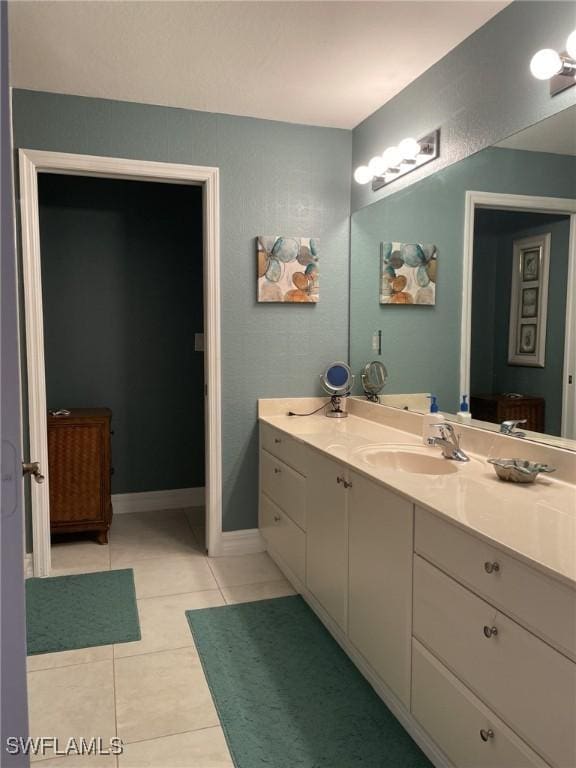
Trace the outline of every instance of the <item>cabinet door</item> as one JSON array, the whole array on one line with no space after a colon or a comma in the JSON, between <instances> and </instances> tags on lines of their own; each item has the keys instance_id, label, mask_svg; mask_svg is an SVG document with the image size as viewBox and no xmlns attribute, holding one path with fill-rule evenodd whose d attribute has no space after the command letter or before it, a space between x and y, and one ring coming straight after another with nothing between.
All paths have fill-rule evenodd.
<instances>
[{"instance_id":1,"label":"cabinet door","mask_svg":"<svg viewBox=\"0 0 576 768\"><path fill-rule=\"evenodd\" d=\"M358 474L350 473L352 485L348 491L349 535L349 634L351 640L381 678L409 709L410 684L412 583L413 504Z\"/></svg>"},{"instance_id":2,"label":"cabinet door","mask_svg":"<svg viewBox=\"0 0 576 768\"><path fill-rule=\"evenodd\" d=\"M335 622L345 631L347 618L348 560L348 548L347 544L348 528L346 502L347 492L344 486L345 470L341 465L311 450L309 457L309 466L307 480L307 532L306 583L308 588Z\"/></svg>"},{"instance_id":3,"label":"cabinet door","mask_svg":"<svg viewBox=\"0 0 576 768\"><path fill-rule=\"evenodd\" d=\"M419 556L414 557L414 636L448 667L451 671L524 740L548 762L558 768L571 768L576 765L576 742L574 738L574 724L576 720L576 664Z\"/></svg>"},{"instance_id":4,"label":"cabinet door","mask_svg":"<svg viewBox=\"0 0 576 768\"><path fill-rule=\"evenodd\" d=\"M70 424L66 422L48 428L48 446L50 491L50 517L52 525L91 522L107 522L108 505L106 504L105 491L109 486L109 478L105 474L109 468L102 465L108 436L104 431L102 423L87 421L82 423Z\"/></svg>"}]
</instances>

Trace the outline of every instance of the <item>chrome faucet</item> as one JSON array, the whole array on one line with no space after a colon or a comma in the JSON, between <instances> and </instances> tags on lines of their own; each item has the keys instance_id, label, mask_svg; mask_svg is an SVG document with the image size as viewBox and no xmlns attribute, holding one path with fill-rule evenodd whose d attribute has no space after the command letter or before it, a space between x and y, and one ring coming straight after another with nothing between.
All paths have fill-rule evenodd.
<instances>
[{"instance_id":1,"label":"chrome faucet","mask_svg":"<svg viewBox=\"0 0 576 768\"><path fill-rule=\"evenodd\" d=\"M440 436L432 438L431 443L442 448L442 454L444 458L464 462L469 462L469 458L460 447L459 442L459 438L456 434L453 427L450 423L433 424L433 427L439 430Z\"/></svg>"},{"instance_id":2,"label":"chrome faucet","mask_svg":"<svg viewBox=\"0 0 576 768\"><path fill-rule=\"evenodd\" d=\"M524 432L515 430L519 424L523 424L527 423L527 419L522 419L520 420L507 420L502 422L500 426L500 432L504 434L509 436L513 436L519 438L523 438L526 436Z\"/></svg>"}]
</instances>

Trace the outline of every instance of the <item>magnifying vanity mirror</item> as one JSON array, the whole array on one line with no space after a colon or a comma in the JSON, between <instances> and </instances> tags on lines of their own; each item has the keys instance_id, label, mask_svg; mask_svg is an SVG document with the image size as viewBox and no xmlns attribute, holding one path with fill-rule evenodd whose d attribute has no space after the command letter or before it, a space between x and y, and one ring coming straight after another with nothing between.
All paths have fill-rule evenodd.
<instances>
[{"instance_id":1,"label":"magnifying vanity mirror","mask_svg":"<svg viewBox=\"0 0 576 768\"><path fill-rule=\"evenodd\" d=\"M331 399L330 408L325 411L326 416L334 418L346 418L348 414L342 407L342 403L341 398L348 396L352 388L354 380L350 367L345 362L336 362L327 366L320 378L323 386L327 393L331 395Z\"/></svg>"},{"instance_id":2,"label":"magnifying vanity mirror","mask_svg":"<svg viewBox=\"0 0 576 768\"><path fill-rule=\"evenodd\" d=\"M381 331L382 353L390 374L385 393L429 393L437 396L441 411L456 422L462 394L469 395L472 418L465 423L497 431L503 421L527 419L521 428L528 438L576 450L576 107L571 107L515 135L387 196L352 214L351 237L350 361L352 370L361 372L373 357L373 336ZM430 302L392 301L396 292L409 293L391 274L405 253L421 255L422 264L414 266L414 291L423 290Z\"/></svg>"},{"instance_id":3,"label":"magnifying vanity mirror","mask_svg":"<svg viewBox=\"0 0 576 768\"><path fill-rule=\"evenodd\" d=\"M382 392L388 380L388 374L386 369L381 361L372 361L364 366L361 378L363 390L368 400L379 402L378 395Z\"/></svg>"}]
</instances>

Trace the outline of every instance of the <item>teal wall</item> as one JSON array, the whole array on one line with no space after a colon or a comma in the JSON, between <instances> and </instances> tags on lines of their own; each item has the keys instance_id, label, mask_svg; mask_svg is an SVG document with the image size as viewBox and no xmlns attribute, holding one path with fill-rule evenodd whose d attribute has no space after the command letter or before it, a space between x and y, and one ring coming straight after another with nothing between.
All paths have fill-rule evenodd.
<instances>
[{"instance_id":1,"label":"teal wall","mask_svg":"<svg viewBox=\"0 0 576 768\"><path fill-rule=\"evenodd\" d=\"M350 184L352 132L131 103L19 90L13 91L13 126L15 147L214 166L220 167L222 349L223 530L250 528L257 526L257 398L311 395L319 393L318 375L329 361L347 358ZM271 305L256 303L256 272L255 237L260 234L312 235L321 239L320 301L317 306Z\"/></svg>"},{"instance_id":2,"label":"teal wall","mask_svg":"<svg viewBox=\"0 0 576 768\"><path fill-rule=\"evenodd\" d=\"M559 155L493 148L488 148L421 181L353 214L351 233L350 356L353 371L357 373L366 362L377 357L370 347L373 330L381 329L383 333L382 359L391 376L386 393L431 391L438 395L440 407L447 411L456 412L460 400L459 377L462 265L465 193L469 190L576 198L576 159ZM384 241L436 243L438 250L438 278L435 307L379 305L379 244Z\"/></svg>"},{"instance_id":3,"label":"teal wall","mask_svg":"<svg viewBox=\"0 0 576 768\"><path fill-rule=\"evenodd\" d=\"M474 282L471 355L471 393L481 394L510 392L545 397L545 430L547 434L560 435L562 413L563 373L570 220L566 216L482 210L476 213L474 259ZM509 315L513 259L513 241L520 238L542 234L551 233L545 366L541 368L508 365Z\"/></svg>"},{"instance_id":4,"label":"teal wall","mask_svg":"<svg viewBox=\"0 0 576 768\"><path fill-rule=\"evenodd\" d=\"M59 175L39 174L40 229L47 398L48 408L109 407L113 411L112 464L112 493L129 493L204 486L203 353L194 352L192 339L203 327L203 286L202 191L201 187Z\"/></svg>"},{"instance_id":5,"label":"teal wall","mask_svg":"<svg viewBox=\"0 0 576 768\"><path fill-rule=\"evenodd\" d=\"M418 138L437 128L441 128L441 157L376 193L372 192L369 185L352 184L352 210L357 210L418 181L423 178L559 111L574 103L574 88L550 98L548 81L536 81L529 72L529 61L534 52L546 47L563 50L568 33L576 27L576 3L542 0L533 2L519 1L510 4L377 111L353 130L353 167L367 163L371 157L408 136Z\"/></svg>"}]
</instances>

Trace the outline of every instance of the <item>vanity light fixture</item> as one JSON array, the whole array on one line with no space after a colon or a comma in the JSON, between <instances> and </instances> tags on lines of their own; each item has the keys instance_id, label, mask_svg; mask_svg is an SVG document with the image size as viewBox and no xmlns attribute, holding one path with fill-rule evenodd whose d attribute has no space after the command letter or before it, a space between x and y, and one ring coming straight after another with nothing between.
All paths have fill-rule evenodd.
<instances>
[{"instance_id":1,"label":"vanity light fixture","mask_svg":"<svg viewBox=\"0 0 576 768\"><path fill-rule=\"evenodd\" d=\"M566 43L566 50L560 53L550 48L543 49L535 53L530 62L530 71L537 80L550 80L550 95L553 96L576 84L576 29L569 36Z\"/></svg>"},{"instance_id":2,"label":"vanity light fixture","mask_svg":"<svg viewBox=\"0 0 576 768\"><path fill-rule=\"evenodd\" d=\"M356 182L363 185L372 182L372 190L376 191L439 156L440 130L438 129L417 140L410 138L403 139L397 146L388 147L383 153L372 158L367 165L359 166L354 173L354 178Z\"/></svg>"}]
</instances>

